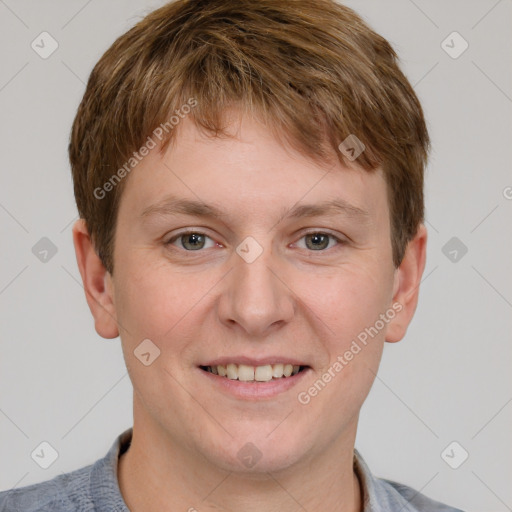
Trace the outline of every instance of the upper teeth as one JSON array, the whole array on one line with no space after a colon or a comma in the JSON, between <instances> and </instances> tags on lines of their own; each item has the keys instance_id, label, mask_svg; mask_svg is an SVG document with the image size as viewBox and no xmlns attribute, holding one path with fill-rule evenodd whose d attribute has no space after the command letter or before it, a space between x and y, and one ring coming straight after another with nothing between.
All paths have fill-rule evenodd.
<instances>
[{"instance_id":1,"label":"upper teeth","mask_svg":"<svg viewBox=\"0 0 512 512\"><path fill-rule=\"evenodd\" d=\"M241 364L240 365L234 364L208 366L207 370L214 374L234 380L247 381L269 381L273 378L289 377L298 373L300 366L295 364L279 364L256 366L257 367Z\"/></svg>"}]
</instances>

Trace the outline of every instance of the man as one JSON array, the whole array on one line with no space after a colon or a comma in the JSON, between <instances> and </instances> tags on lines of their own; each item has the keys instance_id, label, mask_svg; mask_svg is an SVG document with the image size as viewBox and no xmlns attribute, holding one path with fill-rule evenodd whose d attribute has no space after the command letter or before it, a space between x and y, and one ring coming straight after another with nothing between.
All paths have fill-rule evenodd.
<instances>
[{"instance_id":1,"label":"man","mask_svg":"<svg viewBox=\"0 0 512 512\"><path fill-rule=\"evenodd\" d=\"M375 478L354 446L359 412L375 378L384 343L402 340L414 313L425 259L427 233L423 224L423 174L429 143L421 106L397 64L394 50L350 9L327 0L177 1L153 12L113 44L93 70L73 126L69 150L79 217L73 231L77 260L97 332L106 339L120 336L125 360L134 389L134 426L119 437L106 457L95 464L42 483L1 494L0 503L6 510L257 511L454 511L404 485Z\"/></svg>"}]
</instances>

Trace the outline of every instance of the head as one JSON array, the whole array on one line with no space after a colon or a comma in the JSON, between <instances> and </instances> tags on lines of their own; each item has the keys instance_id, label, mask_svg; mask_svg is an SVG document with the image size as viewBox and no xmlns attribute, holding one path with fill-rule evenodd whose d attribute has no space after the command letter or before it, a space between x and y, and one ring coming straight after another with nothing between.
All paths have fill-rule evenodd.
<instances>
[{"instance_id":1,"label":"head","mask_svg":"<svg viewBox=\"0 0 512 512\"><path fill-rule=\"evenodd\" d=\"M426 235L423 222L423 177L429 142L421 105L398 65L393 48L348 8L327 0L176 1L153 12L113 44L94 68L74 122L69 151L80 219L73 229L77 258L98 334L106 338L121 337L125 359L135 389L135 423L166 436L192 453L229 470L240 464L237 451L249 441L264 454L258 467L274 470L305 461L341 439L353 439L359 410L371 387L385 341L401 340L416 308L419 281L424 267ZM258 361L265 364L287 362L302 366L293 387L272 397L242 398L220 388L204 367ZM142 340L152 340L143 347L152 363L146 366L136 354ZM275 428L290 410L294 418Z\"/></svg>"}]
</instances>

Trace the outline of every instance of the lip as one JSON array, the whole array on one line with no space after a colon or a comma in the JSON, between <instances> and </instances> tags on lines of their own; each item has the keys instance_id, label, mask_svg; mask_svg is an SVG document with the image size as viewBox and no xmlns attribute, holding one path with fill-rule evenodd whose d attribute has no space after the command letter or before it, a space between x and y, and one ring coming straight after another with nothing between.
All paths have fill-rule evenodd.
<instances>
[{"instance_id":1,"label":"lip","mask_svg":"<svg viewBox=\"0 0 512 512\"><path fill-rule=\"evenodd\" d=\"M209 384L223 392L240 399L250 400L267 399L273 398L289 390L296 385L312 370L308 367L294 375L264 382L258 382L254 381L248 382L234 380L211 373L198 367L197 369L205 378L209 379ZM258 366L271 363L263 363L259 360L257 364L251 363L251 365ZM213 362L212 364L204 366L213 366L225 363L219 362ZM248 364L242 362L240 359L235 359L242 364Z\"/></svg>"},{"instance_id":2,"label":"lip","mask_svg":"<svg viewBox=\"0 0 512 512\"><path fill-rule=\"evenodd\" d=\"M229 357L225 357L202 363L197 366L216 366L221 365L225 366L228 364L242 364L250 366L260 366L278 364L290 364L298 366L310 366L305 362L281 356L269 356L262 358L250 358L246 356L233 356Z\"/></svg>"}]
</instances>

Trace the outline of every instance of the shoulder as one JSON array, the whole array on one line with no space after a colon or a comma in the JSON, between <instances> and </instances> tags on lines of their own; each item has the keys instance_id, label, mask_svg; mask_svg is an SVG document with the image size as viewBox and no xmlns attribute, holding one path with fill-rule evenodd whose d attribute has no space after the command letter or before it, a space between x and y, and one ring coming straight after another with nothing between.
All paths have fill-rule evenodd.
<instances>
[{"instance_id":1,"label":"shoulder","mask_svg":"<svg viewBox=\"0 0 512 512\"><path fill-rule=\"evenodd\" d=\"M129 446L132 434L132 429L128 429L117 438L105 457L88 466L57 476L50 480L36 484L0 492L0 512L92 512L96 511L109 512L129 512L120 492L117 477L117 466L119 454Z\"/></svg>"},{"instance_id":2,"label":"shoulder","mask_svg":"<svg viewBox=\"0 0 512 512\"><path fill-rule=\"evenodd\" d=\"M406 506L402 511L413 512L463 512L461 510L431 499L418 491L406 485L393 481L385 479L376 479L378 483L376 487L387 494L391 499L402 500Z\"/></svg>"},{"instance_id":3,"label":"shoulder","mask_svg":"<svg viewBox=\"0 0 512 512\"><path fill-rule=\"evenodd\" d=\"M94 511L94 505L91 499L89 489L90 474L93 466L91 465L65 474L59 475L50 480L16 489L0 492L0 512L51 512Z\"/></svg>"},{"instance_id":4,"label":"shoulder","mask_svg":"<svg viewBox=\"0 0 512 512\"><path fill-rule=\"evenodd\" d=\"M429 498L418 491L406 485L391 480L375 477L370 470L360 453L355 448L354 453L354 469L359 479L361 487L364 505L364 512L464 512L460 510Z\"/></svg>"}]
</instances>

